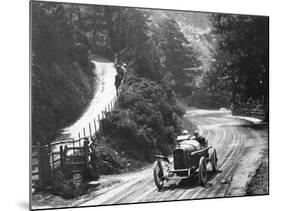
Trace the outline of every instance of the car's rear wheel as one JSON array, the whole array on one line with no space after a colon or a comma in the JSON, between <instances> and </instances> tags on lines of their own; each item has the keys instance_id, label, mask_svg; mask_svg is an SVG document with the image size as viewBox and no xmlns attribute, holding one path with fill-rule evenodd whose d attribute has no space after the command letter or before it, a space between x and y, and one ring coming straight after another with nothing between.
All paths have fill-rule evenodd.
<instances>
[{"instance_id":1,"label":"car's rear wheel","mask_svg":"<svg viewBox=\"0 0 281 211\"><path fill-rule=\"evenodd\" d=\"M164 173L163 166L161 162L162 161L156 160L158 161L155 161L153 169L153 174L155 183L158 189L161 189L164 185Z\"/></svg>"},{"instance_id":2,"label":"car's rear wheel","mask_svg":"<svg viewBox=\"0 0 281 211\"><path fill-rule=\"evenodd\" d=\"M198 178L199 182L200 185L203 186L206 184L207 178L207 174L206 161L205 157L202 156L200 159L199 164Z\"/></svg>"},{"instance_id":3,"label":"car's rear wheel","mask_svg":"<svg viewBox=\"0 0 281 211\"><path fill-rule=\"evenodd\" d=\"M210 154L210 159L212 167L212 171L215 172L218 170L217 163L218 160L216 151L217 150L213 149Z\"/></svg>"}]
</instances>

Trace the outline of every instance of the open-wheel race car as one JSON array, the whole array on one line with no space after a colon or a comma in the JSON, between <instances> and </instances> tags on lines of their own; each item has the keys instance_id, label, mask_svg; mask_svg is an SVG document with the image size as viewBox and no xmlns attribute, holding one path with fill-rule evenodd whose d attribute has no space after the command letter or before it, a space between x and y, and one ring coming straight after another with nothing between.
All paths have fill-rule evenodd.
<instances>
[{"instance_id":1,"label":"open-wheel race car","mask_svg":"<svg viewBox=\"0 0 281 211\"><path fill-rule=\"evenodd\" d=\"M207 164L210 163L212 168L213 173L217 171L217 163L218 159L217 157L216 150L211 146L206 143L204 145L200 144L197 140L189 138L191 137L183 135L177 137L177 143L176 147L173 152L173 161L170 161L169 158L161 155L154 155L156 158L153 169L153 173L155 184L160 190L168 180L173 179L185 179L197 176L200 185L204 186L207 181Z\"/></svg>"}]
</instances>

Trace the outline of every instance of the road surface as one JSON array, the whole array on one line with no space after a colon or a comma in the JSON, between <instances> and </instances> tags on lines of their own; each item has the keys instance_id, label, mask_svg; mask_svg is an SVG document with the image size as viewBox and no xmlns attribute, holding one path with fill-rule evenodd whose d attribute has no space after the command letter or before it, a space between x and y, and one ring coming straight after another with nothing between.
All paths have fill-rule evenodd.
<instances>
[{"instance_id":1,"label":"road surface","mask_svg":"<svg viewBox=\"0 0 281 211\"><path fill-rule=\"evenodd\" d=\"M158 191L153 181L152 166L146 168L137 172L117 175L103 176L98 182L97 189L85 197L78 200L71 206L82 206L131 203L161 201L179 200L231 196L238 196L245 195L246 186L258 167L261 161L263 151L267 150L268 142L268 135L266 130L259 130L249 126L249 122L244 120L233 118L228 111L217 111L196 110L185 113L185 118L188 118L195 123L207 138L210 144L216 148L219 160L218 163L219 170L216 174L208 173L208 183L203 187L199 186L197 182L197 178L185 180L172 180L167 182L164 186L163 190Z\"/></svg>"},{"instance_id":2,"label":"road surface","mask_svg":"<svg viewBox=\"0 0 281 211\"><path fill-rule=\"evenodd\" d=\"M116 95L115 81L115 77L117 73L113 63L107 62L102 62L92 61L95 65L96 68L94 70L96 77L96 92L94 97L86 110L76 122L67 128L63 129L63 134L75 139L79 138L77 137L79 132L82 138L84 133L83 128L85 128L85 135L88 136L90 135L89 127L89 123L91 123L92 131L94 131L94 125L93 121L95 117L96 127L97 131L99 129L98 114L101 118L101 113L110 103Z\"/></svg>"}]
</instances>

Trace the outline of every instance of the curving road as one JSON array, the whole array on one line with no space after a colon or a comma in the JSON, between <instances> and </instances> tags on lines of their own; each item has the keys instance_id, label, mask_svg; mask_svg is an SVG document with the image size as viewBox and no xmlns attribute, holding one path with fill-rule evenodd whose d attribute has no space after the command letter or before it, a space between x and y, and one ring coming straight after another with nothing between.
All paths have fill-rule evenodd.
<instances>
[{"instance_id":1,"label":"curving road","mask_svg":"<svg viewBox=\"0 0 281 211\"><path fill-rule=\"evenodd\" d=\"M68 127L63 129L64 136L67 135L72 138L79 138L77 133L83 134L83 128L85 128L85 135L88 136L90 135L89 127L89 123L93 124L93 119L97 120L99 115L101 116L102 111L107 107L116 95L116 89L114 84L115 80L115 76L117 73L113 63L109 62L102 62L92 61L95 65L96 68L93 70L96 76L96 92L94 97L85 111L77 121ZM96 121L96 129L99 130L99 123L100 122ZM92 127L92 132L94 129Z\"/></svg>"},{"instance_id":2,"label":"curving road","mask_svg":"<svg viewBox=\"0 0 281 211\"><path fill-rule=\"evenodd\" d=\"M102 112L113 101L116 96L115 79L117 72L114 66L114 63L105 61L96 61L92 60L91 62L96 66L92 69L95 74L95 82L96 90L93 98L87 107L81 115L74 123L67 127L62 129L60 135L52 143L54 144L58 142L67 141L63 144L71 147L75 144L74 146L79 147L79 142L73 143L68 140L76 140L80 138L80 137L89 136L96 130L98 131L100 127L98 118L102 118ZM59 151L60 145L56 145L52 146L52 151ZM59 156L58 154L56 160ZM56 164L59 165L59 163Z\"/></svg>"},{"instance_id":3,"label":"curving road","mask_svg":"<svg viewBox=\"0 0 281 211\"><path fill-rule=\"evenodd\" d=\"M267 150L268 142L268 134L266 130L254 128L248 121L243 120L232 117L229 111L217 111L195 110L186 113L185 117L195 123L207 138L210 144L216 148L219 160L218 163L219 171L215 174L208 173L208 182L203 188L197 184L197 178L185 180L172 180L166 183L162 191L158 191L154 183L152 173L152 166L137 172L125 174L108 176L102 177L96 190L86 197L72 204L81 206L130 203L159 201L182 200L186 199L219 197L230 196L238 196L245 195L246 186L258 167L262 157L262 151Z\"/></svg>"}]
</instances>

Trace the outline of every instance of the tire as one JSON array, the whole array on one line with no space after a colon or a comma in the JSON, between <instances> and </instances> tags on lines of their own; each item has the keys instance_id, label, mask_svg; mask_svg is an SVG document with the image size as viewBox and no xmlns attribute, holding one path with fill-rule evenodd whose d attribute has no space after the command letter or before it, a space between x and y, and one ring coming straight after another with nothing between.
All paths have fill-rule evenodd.
<instances>
[{"instance_id":1,"label":"tire","mask_svg":"<svg viewBox=\"0 0 281 211\"><path fill-rule=\"evenodd\" d=\"M212 166L212 170L213 172L217 172L218 171L217 162L218 161L217 154L215 149L213 149L210 154L210 161Z\"/></svg>"},{"instance_id":2,"label":"tire","mask_svg":"<svg viewBox=\"0 0 281 211\"><path fill-rule=\"evenodd\" d=\"M161 161L157 160L157 162L156 160L154 164L153 171L154 181L156 185L159 190L164 186L164 182L163 175L164 177L163 168Z\"/></svg>"},{"instance_id":3,"label":"tire","mask_svg":"<svg viewBox=\"0 0 281 211\"><path fill-rule=\"evenodd\" d=\"M199 182L200 185L203 186L206 184L207 178L207 174L206 161L205 157L202 156L200 159L199 164L198 178Z\"/></svg>"}]
</instances>

